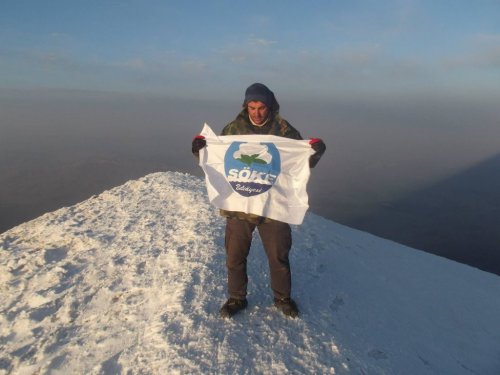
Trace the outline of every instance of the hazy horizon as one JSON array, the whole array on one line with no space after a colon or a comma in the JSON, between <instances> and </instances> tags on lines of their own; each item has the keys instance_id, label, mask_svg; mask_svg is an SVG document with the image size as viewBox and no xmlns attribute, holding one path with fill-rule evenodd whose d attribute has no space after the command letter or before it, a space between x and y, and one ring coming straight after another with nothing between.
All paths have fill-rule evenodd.
<instances>
[{"instance_id":1,"label":"hazy horizon","mask_svg":"<svg viewBox=\"0 0 500 375\"><path fill-rule=\"evenodd\" d=\"M0 142L2 184L0 188L0 231L49 211L84 200L107 189L149 173L164 170L176 170L203 176L190 152L191 139L207 121L216 132L237 115L241 101L207 101L115 93L55 90L2 90L0 94L2 110L2 136ZM491 103L440 99L441 103L431 99L393 98L391 106L375 98L363 98L350 102L294 102L281 99L277 92L282 114L306 137L322 137L327 145L326 155L313 171L309 188L311 210L332 220L403 242L406 236L391 231L401 230L388 216L385 220L387 225L367 223L369 217L441 182L467 171L496 156L500 150L500 128L496 123L498 109ZM448 217L460 214L460 205L448 205L447 210L457 210ZM454 252L441 243L442 254L449 256ZM485 232L495 223L484 223ZM483 269L498 269L489 263Z\"/></svg>"}]
</instances>

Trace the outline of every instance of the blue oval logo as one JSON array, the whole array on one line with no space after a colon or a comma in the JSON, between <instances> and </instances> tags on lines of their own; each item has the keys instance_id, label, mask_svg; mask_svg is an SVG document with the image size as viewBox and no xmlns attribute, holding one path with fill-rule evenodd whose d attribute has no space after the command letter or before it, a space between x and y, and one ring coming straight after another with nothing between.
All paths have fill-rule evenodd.
<instances>
[{"instance_id":1,"label":"blue oval logo","mask_svg":"<svg viewBox=\"0 0 500 375\"><path fill-rule=\"evenodd\" d=\"M234 191L245 197L255 196L263 193L269 190L275 183L281 171L281 163L279 151L273 143L261 143L233 142L226 151L224 163L226 177Z\"/></svg>"}]
</instances>

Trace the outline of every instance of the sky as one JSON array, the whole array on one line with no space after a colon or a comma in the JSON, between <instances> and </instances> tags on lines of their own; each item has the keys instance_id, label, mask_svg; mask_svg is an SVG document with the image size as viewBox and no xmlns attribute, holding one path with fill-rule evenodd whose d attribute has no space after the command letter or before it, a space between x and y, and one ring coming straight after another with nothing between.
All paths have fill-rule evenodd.
<instances>
[{"instance_id":1,"label":"sky","mask_svg":"<svg viewBox=\"0 0 500 375\"><path fill-rule=\"evenodd\" d=\"M159 170L176 170L201 175L190 151L191 138L207 123L218 133L240 110L245 88L255 82L263 82L274 91L281 106L280 112L305 138L318 137L326 141L327 151L314 171L309 188L312 211L349 226L383 207L398 207L394 203L450 180L496 160L500 152L500 16L500 1L407 1L182 1L0 1L0 201L0 231L65 205L73 204L120 183ZM448 214L459 219L464 215L461 195ZM399 233L413 230L393 228L388 228ZM399 210L391 209L399 223ZM482 188L491 184L485 178Z\"/></svg>"},{"instance_id":2,"label":"sky","mask_svg":"<svg viewBox=\"0 0 500 375\"><path fill-rule=\"evenodd\" d=\"M409 0L379 1L254 1L250 3L241 1L55 1L48 2L22 1L3 1L0 8L0 88L50 88L163 94L176 97L228 99L241 93L242 88L255 81L263 81L288 98L326 100L357 95L390 95L438 93L493 97L500 92L496 79L500 74L500 1L413 1Z\"/></svg>"}]
</instances>

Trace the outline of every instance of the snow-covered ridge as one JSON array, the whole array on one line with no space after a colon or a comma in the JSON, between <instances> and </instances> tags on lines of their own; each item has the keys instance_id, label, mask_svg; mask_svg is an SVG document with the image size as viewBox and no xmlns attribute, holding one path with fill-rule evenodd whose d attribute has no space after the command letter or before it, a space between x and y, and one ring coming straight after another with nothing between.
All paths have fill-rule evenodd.
<instances>
[{"instance_id":1,"label":"snow-covered ridge","mask_svg":"<svg viewBox=\"0 0 500 375\"><path fill-rule=\"evenodd\" d=\"M185 174L170 172L152 174L110 190L77 205L53 212L0 234L0 374L147 374L196 373L280 374L284 373L379 374L500 374L500 277L350 229L312 214L307 215L303 225L293 228L292 264L294 295L301 310L301 319L286 319L272 307L267 265L260 241L256 235L249 262L249 309L229 321L218 318L218 310L225 297L224 221L208 203L202 180Z\"/></svg>"}]
</instances>

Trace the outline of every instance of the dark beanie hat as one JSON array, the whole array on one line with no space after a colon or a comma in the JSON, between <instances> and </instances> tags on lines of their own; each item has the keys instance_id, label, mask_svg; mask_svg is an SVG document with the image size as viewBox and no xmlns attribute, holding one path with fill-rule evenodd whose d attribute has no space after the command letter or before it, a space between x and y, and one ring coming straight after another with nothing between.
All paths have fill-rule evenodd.
<instances>
[{"instance_id":1,"label":"dark beanie hat","mask_svg":"<svg viewBox=\"0 0 500 375\"><path fill-rule=\"evenodd\" d=\"M275 101L274 93L267 87L263 84L259 83L254 83L246 89L244 105L252 101L259 101L265 104L268 108L272 108Z\"/></svg>"}]
</instances>

